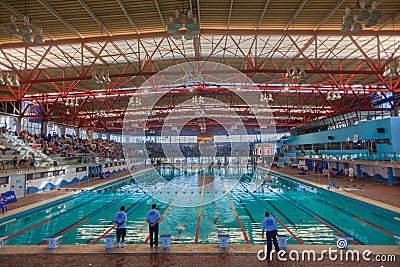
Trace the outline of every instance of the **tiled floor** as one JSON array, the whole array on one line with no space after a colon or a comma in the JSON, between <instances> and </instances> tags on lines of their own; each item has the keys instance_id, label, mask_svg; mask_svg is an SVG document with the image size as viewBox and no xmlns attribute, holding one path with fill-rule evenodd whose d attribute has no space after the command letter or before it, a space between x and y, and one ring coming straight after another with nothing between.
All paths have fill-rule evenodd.
<instances>
[{"instance_id":1,"label":"tiled floor","mask_svg":"<svg viewBox=\"0 0 400 267\"><path fill-rule=\"evenodd\" d=\"M364 197L387 204L400 208L400 185L393 185L381 184L380 181L375 181L371 179L361 178L363 179L356 179L353 181L345 180L345 176L335 176L336 184L340 188L339 191L344 191L352 195ZM270 170L286 174L301 179L313 182L314 183L320 184L325 187L329 185L328 178L322 175L318 175L311 171L310 170L309 175L297 175L297 169L283 168L278 168L274 167ZM354 189L354 185L356 185L356 189Z\"/></svg>"},{"instance_id":2,"label":"tiled floor","mask_svg":"<svg viewBox=\"0 0 400 267\"><path fill-rule=\"evenodd\" d=\"M46 246L35 246L19 248L15 247L5 247L0 250L0 260L1 266L111 266L190 266L337 266L341 265L350 266L398 266L398 260L400 260L400 252L398 247L389 247L385 249L372 247L368 248L375 253L370 256L371 261L364 261L361 255L359 261L350 257L347 261L343 250L343 260L340 260L339 253L331 255L338 255L337 260L331 260L326 253L324 257L320 257L321 249L328 249L323 246L318 246L294 245L286 249L287 253L285 257L288 261L281 261L275 258L270 262L258 259L257 255L259 251L265 248L261 245L230 245L228 250L223 250L219 249L218 245L176 245L172 244L171 248L166 250L161 248L151 250L147 245L128 245L123 249L116 248L105 250L104 245L76 246L61 246L53 250L49 250ZM316 249L316 257L310 259L300 260L290 259L289 252L296 250L300 252L304 250ZM392 262L379 263L372 261L378 255L393 255ZM363 246L353 246L348 249L363 251ZM12 253L12 251L18 251L18 253Z\"/></svg>"},{"instance_id":3,"label":"tiled floor","mask_svg":"<svg viewBox=\"0 0 400 267\"><path fill-rule=\"evenodd\" d=\"M123 249L116 248L105 250L104 244L85 246L87 245L60 245L57 249L49 250L46 245L38 246L7 246L0 249L0 267L5 266L20 267L29 266L105 266L109 267L116 266L120 267L139 266L316 266L375 266L399 266L400 256L400 246L352 246L348 248L361 251L368 249L374 253L371 259L377 254L392 255L396 256L396 262L388 262L382 263L374 261L332 261L326 256L320 261L290 261L285 262L275 259L271 262L258 260L257 252L263 249L263 245L229 245L229 250L220 250L218 245L192 245L172 244L170 249L166 250L160 249L152 250L146 245L129 244ZM336 177L337 185L342 186L356 184L358 189L364 182L364 189L352 190L348 192L356 197L361 196L388 203L396 207L400 207L398 200L400 196L400 187L375 184L367 186L367 181L345 181L343 177ZM57 198L73 193L72 185L68 191L64 189L60 191L49 191L19 199L17 203L10 204L9 208L17 212L35 203L46 201L52 201ZM295 170L281 168L277 171L302 179L321 184L327 184L327 178L319 177L313 174L307 175L297 175ZM322 250L328 248L324 246L304 245L292 245L286 250L289 252L295 249L299 251L312 249L316 251L318 258ZM110 180L92 179L86 186L90 187ZM110 178L117 179L129 173L120 173Z\"/></svg>"}]
</instances>

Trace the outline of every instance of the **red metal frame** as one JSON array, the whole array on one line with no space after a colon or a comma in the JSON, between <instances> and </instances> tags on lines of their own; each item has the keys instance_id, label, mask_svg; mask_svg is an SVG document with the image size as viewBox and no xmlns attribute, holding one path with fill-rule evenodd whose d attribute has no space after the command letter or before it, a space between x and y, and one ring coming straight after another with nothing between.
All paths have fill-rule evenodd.
<instances>
[{"instance_id":1,"label":"red metal frame","mask_svg":"<svg viewBox=\"0 0 400 267\"><path fill-rule=\"evenodd\" d=\"M321 116L319 105L328 108L337 115L352 110L357 106L371 110L371 99L377 92L400 92L400 78L385 80L382 76L384 66L397 59L388 49L381 48L381 38L400 35L400 31L381 31L377 32L365 31L351 36L335 31L279 31L261 30L253 31L231 30L227 31L213 30L204 30L198 40L202 47L202 52L195 51L196 58L207 61L213 58L219 58L220 62L232 66L237 65L236 60L241 60L240 71L247 74L253 79L267 79L268 83L258 85L260 89L273 93L277 110L273 112L279 121L282 111L288 112L292 106L308 106L313 112L302 114L304 122ZM168 60L169 67L177 61L189 62L195 60L184 51L185 47L163 33L153 33L95 37L91 38L49 41L44 45L0 44L0 66L19 75L21 86L17 88L6 87L5 90L11 93L10 97L0 97L0 101L20 101L35 100L41 103L43 110L49 114L58 109L59 115L48 115L48 120L70 119L78 122L79 126L86 127L97 119L105 127L109 127L111 122L106 118L96 118L93 103L98 93L109 96L107 100L103 99L96 100L98 106L110 114L125 107L118 102L126 103L130 96L138 89L120 90L124 87L133 87L129 84L137 77L145 79L159 72L158 60ZM320 82L314 84L298 85L284 77L289 62L291 67L300 61L307 75L320 75ZM94 92L89 88L87 83L91 78L91 71L96 67L107 69L110 73L113 83ZM77 97L83 100L80 108L66 117L63 106L66 99ZM348 85L370 76L375 77L377 82L362 84L362 90L355 91ZM339 101L333 102L325 100L327 91L339 91L346 96ZM37 95L33 90L41 87L54 89L54 94ZM324 48L331 35L339 38L328 50ZM209 91L220 92L220 89L203 86L200 91ZM364 46L374 44L376 40L376 49L364 50ZM212 46L204 56L204 43ZM369 37L361 44L357 43L360 37ZM376 59L369 56L369 52L378 54ZM282 84L281 88L269 85L273 83ZM271 36L281 36L272 43ZM125 48L119 47L120 41L124 41ZM289 87L291 92L284 92L285 85ZM338 65L338 69L329 67L333 63ZM41 52L35 51L36 47L43 47ZM109 49L115 49L116 55L110 53ZM177 101L170 96L171 105ZM117 111L119 117L114 119L122 120L122 115ZM20 112L24 116L29 116L24 110ZM338 56L348 50L345 57ZM355 53L360 53L362 57L354 57ZM297 43L301 37L303 45ZM351 45L356 46L355 50L350 49ZM90 104L93 112L88 112ZM313 57L309 56L311 47ZM18 66L24 66L22 72ZM187 90L180 89L183 94ZM292 58L289 52L294 52Z\"/></svg>"}]
</instances>

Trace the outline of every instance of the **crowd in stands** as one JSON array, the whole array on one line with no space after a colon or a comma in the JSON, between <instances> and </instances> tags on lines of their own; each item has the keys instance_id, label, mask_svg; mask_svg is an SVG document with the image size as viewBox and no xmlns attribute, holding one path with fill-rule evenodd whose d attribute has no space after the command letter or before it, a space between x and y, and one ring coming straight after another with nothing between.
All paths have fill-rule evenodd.
<instances>
[{"instance_id":1,"label":"crowd in stands","mask_svg":"<svg viewBox=\"0 0 400 267\"><path fill-rule=\"evenodd\" d=\"M75 136L67 135L64 138L54 134L43 135L33 134L26 131L22 131L18 133L13 133L27 145L41 152L55 161L61 158L67 160L77 159L80 163L84 163L93 158L102 158L111 160L123 158L123 152L122 145L111 140L104 140L100 139L92 140L77 138ZM12 154L16 156L8 160L14 169L27 168L34 168L36 162L34 152L19 158L20 151L14 150ZM0 149L4 156L7 150L6 146L2 143L0 143ZM0 155L1 162L0 167L4 169L4 158L1 160L1 152Z\"/></svg>"},{"instance_id":2,"label":"crowd in stands","mask_svg":"<svg viewBox=\"0 0 400 267\"><path fill-rule=\"evenodd\" d=\"M219 144L209 144L211 145L203 144L179 144L180 151L184 157L199 157L202 155L201 150L209 148L216 149L216 157L224 157L231 156L232 152L232 148L230 143L221 143ZM152 143L148 142L145 146L148 152L150 158L161 158L166 157L165 152L170 144L164 144L158 143ZM239 155L244 155L245 153L249 153L250 149L247 147L241 147L234 152Z\"/></svg>"}]
</instances>

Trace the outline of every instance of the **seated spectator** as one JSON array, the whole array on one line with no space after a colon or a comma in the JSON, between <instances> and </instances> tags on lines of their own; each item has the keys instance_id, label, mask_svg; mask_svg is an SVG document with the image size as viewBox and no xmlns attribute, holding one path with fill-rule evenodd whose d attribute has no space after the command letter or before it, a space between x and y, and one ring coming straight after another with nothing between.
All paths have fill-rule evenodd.
<instances>
[{"instance_id":1,"label":"seated spectator","mask_svg":"<svg viewBox=\"0 0 400 267\"><path fill-rule=\"evenodd\" d=\"M347 168L345 168L344 171L345 180L348 180L349 174L349 169Z\"/></svg>"},{"instance_id":2,"label":"seated spectator","mask_svg":"<svg viewBox=\"0 0 400 267\"><path fill-rule=\"evenodd\" d=\"M20 167L18 162L18 158L16 155L12 160L12 162L14 169L20 169Z\"/></svg>"},{"instance_id":3,"label":"seated spectator","mask_svg":"<svg viewBox=\"0 0 400 267\"><path fill-rule=\"evenodd\" d=\"M3 214L7 212L8 210L7 206L6 205L5 199L2 198L0 201L0 206L2 213Z\"/></svg>"},{"instance_id":4,"label":"seated spectator","mask_svg":"<svg viewBox=\"0 0 400 267\"><path fill-rule=\"evenodd\" d=\"M2 143L0 143L0 149L2 152L4 156L6 151L7 150L4 144Z\"/></svg>"}]
</instances>

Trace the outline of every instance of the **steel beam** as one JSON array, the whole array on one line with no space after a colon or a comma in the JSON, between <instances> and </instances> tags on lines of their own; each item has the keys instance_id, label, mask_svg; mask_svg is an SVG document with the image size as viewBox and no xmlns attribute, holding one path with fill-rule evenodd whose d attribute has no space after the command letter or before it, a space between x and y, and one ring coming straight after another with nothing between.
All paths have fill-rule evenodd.
<instances>
[{"instance_id":1,"label":"steel beam","mask_svg":"<svg viewBox=\"0 0 400 267\"><path fill-rule=\"evenodd\" d=\"M80 33L68 22L56 11L47 3L42 0L36 0L41 4L52 14L61 22L72 32L78 36L80 38L84 38L82 34Z\"/></svg>"},{"instance_id":2,"label":"steel beam","mask_svg":"<svg viewBox=\"0 0 400 267\"><path fill-rule=\"evenodd\" d=\"M101 28L102 31L104 29L108 36L112 36L112 35L104 25L97 17L88 5L82 0L78 0L79 2L82 6L87 12L96 22Z\"/></svg>"},{"instance_id":3,"label":"steel beam","mask_svg":"<svg viewBox=\"0 0 400 267\"><path fill-rule=\"evenodd\" d=\"M140 33L137 27L133 21L130 15L129 14L129 13L121 0L117 0L118 3L121 9L125 15L131 25L138 35L139 33L140 35Z\"/></svg>"},{"instance_id":4,"label":"steel beam","mask_svg":"<svg viewBox=\"0 0 400 267\"><path fill-rule=\"evenodd\" d=\"M296 35L305 36L311 36L315 35L320 36L348 36L347 34L334 30L320 30L316 31L310 30L290 30L286 31L278 30L249 30L231 29L227 32L226 29L202 29L201 36L214 35L229 35L260 36L298 36ZM165 37L169 37L169 34L164 31L160 32L156 32L136 34L124 34L112 36L104 36L90 37L83 39L79 38L75 38L52 41L53 40L46 41L46 45L79 44L83 42L89 43L102 42L108 41L109 42L116 41L133 40L157 38ZM379 32L368 30L364 30L360 32L352 34L352 36L396 36L400 35L400 30L383 30ZM25 47L27 44L22 43L4 43L0 45L0 49L19 48ZM41 46L44 45L32 43L27 45L30 47Z\"/></svg>"}]
</instances>

